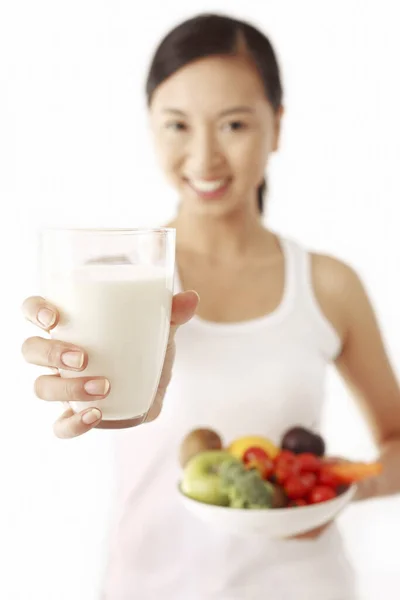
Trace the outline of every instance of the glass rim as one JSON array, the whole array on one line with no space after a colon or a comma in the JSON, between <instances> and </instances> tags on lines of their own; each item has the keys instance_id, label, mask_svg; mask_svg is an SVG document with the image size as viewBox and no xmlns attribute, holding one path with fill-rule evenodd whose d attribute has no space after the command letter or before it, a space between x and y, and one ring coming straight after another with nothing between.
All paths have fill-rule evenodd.
<instances>
[{"instance_id":1,"label":"glass rim","mask_svg":"<svg viewBox=\"0 0 400 600\"><path fill-rule=\"evenodd\" d=\"M39 234L44 235L53 233L70 234L94 234L125 235L140 235L159 234L164 235L176 233L176 229L169 227L158 227L154 228L150 227L124 228L109 228L111 227L97 228L61 227L55 226L57 227L44 227L39 229Z\"/></svg>"}]
</instances>

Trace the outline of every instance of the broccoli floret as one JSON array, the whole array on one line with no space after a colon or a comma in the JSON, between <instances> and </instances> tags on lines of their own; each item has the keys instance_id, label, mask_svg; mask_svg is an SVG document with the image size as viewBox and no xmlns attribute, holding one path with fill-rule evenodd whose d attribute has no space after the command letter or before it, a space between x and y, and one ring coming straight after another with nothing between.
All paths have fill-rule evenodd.
<instances>
[{"instance_id":1,"label":"broccoli floret","mask_svg":"<svg viewBox=\"0 0 400 600\"><path fill-rule=\"evenodd\" d=\"M219 472L223 488L228 488L242 475L247 472L242 462L235 458L223 460Z\"/></svg>"},{"instance_id":2,"label":"broccoli floret","mask_svg":"<svg viewBox=\"0 0 400 600\"><path fill-rule=\"evenodd\" d=\"M222 487L228 495L229 499L229 506L236 508L247 508L251 509L264 508L270 508L272 504L273 489L271 485L264 481L256 470L249 470L244 466L242 462L235 459L222 462L220 469L221 483Z\"/></svg>"},{"instance_id":3,"label":"broccoli floret","mask_svg":"<svg viewBox=\"0 0 400 600\"><path fill-rule=\"evenodd\" d=\"M270 508L272 497L271 488L267 486L257 471L253 470L247 471L237 479L231 489L232 495L232 501L235 505L240 504L244 507L256 509L259 508Z\"/></svg>"}]
</instances>

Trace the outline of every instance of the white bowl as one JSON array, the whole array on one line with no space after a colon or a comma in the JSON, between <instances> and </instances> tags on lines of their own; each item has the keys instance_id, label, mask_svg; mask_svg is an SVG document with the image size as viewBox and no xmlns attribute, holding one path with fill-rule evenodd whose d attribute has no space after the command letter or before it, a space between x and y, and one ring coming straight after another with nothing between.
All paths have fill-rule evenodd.
<instances>
[{"instance_id":1,"label":"white bowl","mask_svg":"<svg viewBox=\"0 0 400 600\"><path fill-rule=\"evenodd\" d=\"M301 534L328 523L352 500L356 490L355 484L346 491L334 499L320 503L303 507L272 509L241 509L211 505L194 500L184 495L178 487L179 495L184 507L192 514L211 527L237 535L249 535L260 534L270 539L287 538Z\"/></svg>"}]
</instances>

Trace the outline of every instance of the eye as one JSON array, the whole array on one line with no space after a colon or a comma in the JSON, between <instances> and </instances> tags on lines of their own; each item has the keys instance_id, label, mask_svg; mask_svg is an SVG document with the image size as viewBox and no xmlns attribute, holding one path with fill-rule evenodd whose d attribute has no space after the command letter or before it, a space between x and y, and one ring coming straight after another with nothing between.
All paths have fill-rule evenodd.
<instances>
[{"instance_id":1,"label":"eye","mask_svg":"<svg viewBox=\"0 0 400 600\"><path fill-rule=\"evenodd\" d=\"M240 130L245 128L245 124L243 122L239 121L234 121L230 123L230 128L234 131Z\"/></svg>"},{"instance_id":2,"label":"eye","mask_svg":"<svg viewBox=\"0 0 400 600\"><path fill-rule=\"evenodd\" d=\"M246 129L247 126L243 121L237 120L233 121L231 121L225 125L224 124L224 128L234 132L239 131Z\"/></svg>"},{"instance_id":3,"label":"eye","mask_svg":"<svg viewBox=\"0 0 400 600\"><path fill-rule=\"evenodd\" d=\"M182 132L187 130L187 127L185 123L180 121L174 121L166 123L166 129L177 132Z\"/></svg>"}]
</instances>

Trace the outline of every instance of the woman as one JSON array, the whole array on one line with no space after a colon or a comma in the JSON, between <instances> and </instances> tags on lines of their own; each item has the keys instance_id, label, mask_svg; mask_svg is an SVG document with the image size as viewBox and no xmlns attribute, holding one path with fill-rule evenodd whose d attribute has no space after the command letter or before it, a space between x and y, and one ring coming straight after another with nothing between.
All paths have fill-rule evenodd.
<instances>
[{"instance_id":1,"label":"woman","mask_svg":"<svg viewBox=\"0 0 400 600\"><path fill-rule=\"evenodd\" d=\"M400 491L400 392L384 347L371 304L355 271L335 258L309 253L304 247L265 228L262 222L266 186L264 176L271 154L277 150L284 105L278 64L272 47L264 35L248 24L221 16L203 15L181 24L163 40L154 57L147 82L148 105L153 135L164 172L180 196L180 208L171 226L177 229L177 290L197 290L202 302L194 292L178 293L174 298L171 338L158 394L145 426L119 433L119 502L104 592L104 599L236 600L260 600L270 593L274 600L293 598L333 600L354 598L354 581L335 524L300 539L271 542L260 538L238 538L208 529L181 509L174 490L180 474L177 458L181 438L191 429L202 425L217 429L227 440L248 433L261 434L277 440L285 429L299 423L309 427L320 423L326 368L334 362L364 409L380 451L385 473L360 488L358 499L388 495ZM61 341L32 338L25 342L23 352L27 362L53 367L69 366L78 373L90 358ZM104 380L99 377L88 387L88 377L77 378L65 388L62 378L50 374L36 380L36 394L41 398L88 399L105 391ZM69 438L83 433L100 423L101 413L89 410L77 415L68 410L55 424L56 435ZM58 311L41 298L29 298L24 305L25 316L47 331L57 323ZM174 336L177 340L177 354L174 362Z\"/></svg>"}]
</instances>

